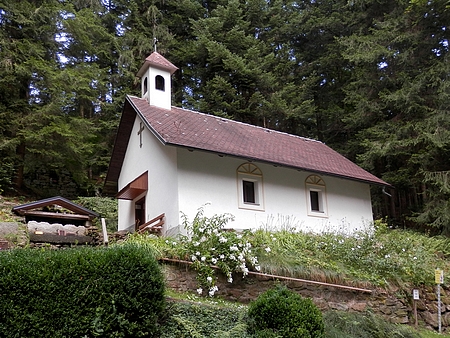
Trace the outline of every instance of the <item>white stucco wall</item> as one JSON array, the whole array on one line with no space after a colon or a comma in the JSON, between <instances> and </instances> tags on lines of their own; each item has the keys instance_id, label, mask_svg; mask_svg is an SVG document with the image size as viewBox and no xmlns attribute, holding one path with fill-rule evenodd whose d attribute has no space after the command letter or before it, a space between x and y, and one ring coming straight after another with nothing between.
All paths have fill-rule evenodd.
<instances>
[{"instance_id":1,"label":"white stucco wall","mask_svg":"<svg viewBox=\"0 0 450 338\"><path fill-rule=\"evenodd\" d=\"M138 132L141 122L140 117L136 117L118 184L119 190L148 170L148 193L140 196L133 201L119 200L119 230L127 229L134 224L135 217L134 202L145 196L146 200L146 220L152 219L162 213L166 213L166 223L163 233L168 234L182 233L180 212L185 213L191 221L199 208L208 203L205 207L205 215L229 213L235 216L235 221L227 226L238 229L264 227L271 229L285 228L316 232L329 231L352 232L371 225L372 215L369 184L321 175L326 185L327 217L308 216L308 204L304 181L312 173L255 162L263 175L264 211L242 209L238 207L239 196L237 178L237 168L248 161L230 157L222 157L209 153L165 146L147 129L143 131L141 148Z\"/></svg>"},{"instance_id":2,"label":"white stucco wall","mask_svg":"<svg viewBox=\"0 0 450 338\"><path fill-rule=\"evenodd\" d=\"M171 74L167 71L152 67L149 67L143 76L141 83L141 89L142 97L146 99L149 103L151 105L157 106L166 109L171 109ZM155 83L155 79L158 75L164 77L164 84L165 90L163 91L156 89ZM144 92L144 86L145 78L147 78L147 92Z\"/></svg>"},{"instance_id":3,"label":"white stucco wall","mask_svg":"<svg viewBox=\"0 0 450 338\"><path fill-rule=\"evenodd\" d=\"M372 215L369 185L363 183L326 176L321 176L326 184L326 193L328 208L328 217L312 217L307 215L308 207L305 186L305 180L311 173L254 162L262 170L263 176L264 202L264 211L248 210L238 208L237 176L236 171L238 167L247 161L244 160L196 151L190 152L185 149L178 149L178 176L179 208L192 220L198 208L206 203L210 203L205 209L205 215L232 213L236 220L228 226L234 228L257 228L261 227L278 228L283 226L300 230L319 232L324 231L336 231L351 232L364 226L370 226L372 219Z\"/></svg>"},{"instance_id":4,"label":"white stucco wall","mask_svg":"<svg viewBox=\"0 0 450 338\"><path fill-rule=\"evenodd\" d=\"M171 227L177 227L179 218L178 211L177 184L177 179L176 170L177 166L176 149L171 147L164 146L146 127L142 134L142 147L140 147L140 139L138 132L142 120L137 116L134 123L119 179L118 184L119 191L125 186L143 173L148 170L148 193L140 196L133 201L127 200L119 200L119 219L118 226L119 230L127 229L134 224L135 218L135 206L134 202L145 196L146 219L147 221L163 213L166 213L166 223L164 228L164 232Z\"/></svg>"}]
</instances>

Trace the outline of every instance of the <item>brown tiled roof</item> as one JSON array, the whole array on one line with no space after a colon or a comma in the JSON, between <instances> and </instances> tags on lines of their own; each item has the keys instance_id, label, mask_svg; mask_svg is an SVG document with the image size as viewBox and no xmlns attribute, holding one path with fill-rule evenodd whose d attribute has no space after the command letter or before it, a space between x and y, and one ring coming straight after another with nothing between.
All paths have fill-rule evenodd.
<instances>
[{"instance_id":1,"label":"brown tiled roof","mask_svg":"<svg viewBox=\"0 0 450 338\"><path fill-rule=\"evenodd\" d=\"M389 184L369 173L323 143L318 141L226 119L214 116L174 107L168 110L149 105L145 99L128 96L126 105L131 103L132 109L124 109L124 113L133 110L142 117L152 131L164 144L211 152L221 155L232 156L282 166L360 181L378 185L389 185Z\"/></svg>"},{"instance_id":2,"label":"brown tiled roof","mask_svg":"<svg viewBox=\"0 0 450 338\"><path fill-rule=\"evenodd\" d=\"M141 78L145 71L150 65L161 69L166 70L173 74L178 68L170 62L157 52L154 52L146 58L144 62L144 63L136 75Z\"/></svg>"}]
</instances>

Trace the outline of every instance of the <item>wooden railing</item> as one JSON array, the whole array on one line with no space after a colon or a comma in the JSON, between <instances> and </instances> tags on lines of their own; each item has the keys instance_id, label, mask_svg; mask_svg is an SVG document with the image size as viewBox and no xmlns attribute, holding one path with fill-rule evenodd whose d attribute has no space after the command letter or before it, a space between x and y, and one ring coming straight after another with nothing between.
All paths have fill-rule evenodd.
<instances>
[{"instance_id":1,"label":"wooden railing","mask_svg":"<svg viewBox=\"0 0 450 338\"><path fill-rule=\"evenodd\" d=\"M163 225L165 224L165 215L164 213L143 224L139 226L138 231L136 232L141 233L148 232L153 233L159 236L162 234Z\"/></svg>"}]
</instances>

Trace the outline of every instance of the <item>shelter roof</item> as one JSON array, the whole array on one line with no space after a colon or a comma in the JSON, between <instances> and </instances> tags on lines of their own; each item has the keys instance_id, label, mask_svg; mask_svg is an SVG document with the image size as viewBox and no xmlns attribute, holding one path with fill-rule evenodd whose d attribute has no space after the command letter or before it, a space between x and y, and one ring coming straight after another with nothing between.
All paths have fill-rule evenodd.
<instances>
[{"instance_id":1,"label":"shelter roof","mask_svg":"<svg viewBox=\"0 0 450 338\"><path fill-rule=\"evenodd\" d=\"M89 219L93 219L99 217L99 214L95 212L77 204L67 199L60 196L56 196L20 205L13 208L12 211L21 216L28 215L34 213L36 209L41 209L47 207L58 206L68 210L74 213L74 214L86 216Z\"/></svg>"}]
</instances>

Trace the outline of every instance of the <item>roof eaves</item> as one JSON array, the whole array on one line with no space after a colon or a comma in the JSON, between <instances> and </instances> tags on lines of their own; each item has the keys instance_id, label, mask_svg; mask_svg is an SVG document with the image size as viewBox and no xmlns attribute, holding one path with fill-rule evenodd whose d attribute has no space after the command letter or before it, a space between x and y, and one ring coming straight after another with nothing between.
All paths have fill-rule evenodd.
<instances>
[{"instance_id":1,"label":"roof eaves","mask_svg":"<svg viewBox=\"0 0 450 338\"><path fill-rule=\"evenodd\" d=\"M198 151L216 154L219 156L227 156L246 160L250 162L254 162L263 163L279 167L282 167L299 171L304 171L338 178L347 179L354 181L365 183L373 185L382 186L393 187L390 184L380 179L374 180L365 179L343 175L337 174L336 173L318 170L302 167L292 166L275 162L264 160L258 158L246 157L230 153L222 152L218 152L201 148L183 145L171 142L166 142L165 145L172 146L179 148L183 148L192 151ZM319 142L321 141L313 140Z\"/></svg>"}]
</instances>

